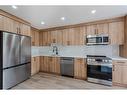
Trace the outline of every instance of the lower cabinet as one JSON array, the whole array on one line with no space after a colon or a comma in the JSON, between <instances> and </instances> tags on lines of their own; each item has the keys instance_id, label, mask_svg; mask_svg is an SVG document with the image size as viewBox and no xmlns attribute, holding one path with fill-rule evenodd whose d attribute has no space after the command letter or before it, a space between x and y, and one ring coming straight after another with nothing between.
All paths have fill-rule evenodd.
<instances>
[{"instance_id":1,"label":"lower cabinet","mask_svg":"<svg viewBox=\"0 0 127 95\"><path fill-rule=\"evenodd\" d=\"M75 58L74 63L74 77L80 79L86 79L87 77L87 68L86 59L82 58Z\"/></svg>"},{"instance_id":2,"label":"lower cabinet","mask_svg":"<svg viewBox=\"0 0 127 95\"><path fill-rule=\"evenodd\" d=\"M31 75L33 75L39 72L40 70L40 57L32 57L31 68Z\"/></svg>"},{"instance_id":3,"label":"lower cabinet","mask_svg":"<svg viewBox=\"0 0 127 95\"><path fill-rule=\"evenodd\" d=\"M113 85L124 86L126 86L127 88L127 61L113 61L113 76L112 74L113 78L112 76L113 80Z\"/></svg>"},{"instance_id":4,"label":"lower cabinet","mask_svg":"<svg viewBox=\"0 0 127 95\"><path fill-rule=\"evenodd\" d=\"M60 58L58 57L53 57L43 56L45 57L41 57L40 66L40 71L47 72L51 73L60 74Z\"/></svg>"}]
</instances>

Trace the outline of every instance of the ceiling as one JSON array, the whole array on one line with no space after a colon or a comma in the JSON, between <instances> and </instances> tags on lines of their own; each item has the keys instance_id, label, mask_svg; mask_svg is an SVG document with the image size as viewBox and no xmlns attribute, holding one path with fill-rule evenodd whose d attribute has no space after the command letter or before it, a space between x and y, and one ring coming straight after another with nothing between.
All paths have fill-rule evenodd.
<instances>
[{"instance_id":1,"label":"ceiling","mask_svg":"<svg viewBox=\"0 0 127 95\"><path fill-rule=\"evenodd\" d=\"M82 6L43 6L45 5L39 6L16 6L18 7L17 9L13 9L12 7L8 5L9 6L0 6L0 9L2 9L6 11L23 19L31 23L33 27L40 29L44 29L54 27L69 25L82 23L86 22L93 21L101 19L105 19L109 18L122 16L127 14L127 6L87 6L89 5L85 6L86 5ZM91 14L91 10L96 10L96 12L95 14ZM63 21L59 18L64 17L65 17L65 20ZM43 26L41 23L41 21L44 21L45 23Z\"/></svg>"}]
</instances>

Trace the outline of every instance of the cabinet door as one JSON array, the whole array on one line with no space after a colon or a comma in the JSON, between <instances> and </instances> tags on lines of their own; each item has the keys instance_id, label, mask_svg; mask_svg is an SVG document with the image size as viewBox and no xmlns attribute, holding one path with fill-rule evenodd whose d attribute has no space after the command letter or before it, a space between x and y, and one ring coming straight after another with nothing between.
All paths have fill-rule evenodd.
<instances>
[{"instance_id":1,"label":"cabinet door","mask_svg":"<svg viewBox=\"0 0 127 95\"><path fill-rule=\"evenodd\" d=\"M115 22L109 23L109 34L111 42L109 43L113 44L122 45L124 42L124 22L122 21L118 21L120 22Z\"/></svg>"},{"instance_id":2,"label":"cabinet door","mask_svg":"<svg viewBox=\"0 0 127 95\"><path fill-rule=\"evenodd\" d=\"M68 31L70 30L66 29L64 29L62 30L63 34L63 35L62 39L63 37L62 41L63 45L69 45L70 44L68 38Z\"/></svg>"},{"instance_id":3,"label":"cabinet door","mask_svg":"<svg viewBox=\"0 0 127 95\"><path fill-rule=\"evenodd\" d=\"M36 57L36 72L37 74L40 70L40 57Z\"/></svg>"},{"instance_id":4,"label":"cabinet door","mask_svg":"<svg viewBox=\"0 0 127 95\"><path fill-rule=\"evenodd\" d=\"M97 24L97 34L100 34L98 35L103 34L105 35L106 33L108 35L109 34L108 31L108 23L103 23L105 24Z\"/></svg>"},{"instance_id":5,"label":"cabinet door","mask_svg":"<svg viewBox=\"0 0 127 95\"><path fill-rule=\"evenodd\" d=\"M67 39L68 39L67 45L75 45L75 33L74 28L69 28L68 31L68 35L67 33L68 37Z\"/></svg>"},{"instance_id":6,"label":"cabinet door","mask_svg":"<svg viewBox=\"0 0 127 95\"><path fill-rule=\"evenodd\" d=\"M1 14L0 17L0 30L4 30L3 25L3 23L4 19L3 21L4 18Z\"/></svg>"},{"instance_id":7,"label":"cabinet door","mask_svg":"<svg viewBox=\"0 0 127 95\"><path fill-rule=\"evenodd\" d=\"M57 43L61 45L62 45L63 34L62 30L57 30Z\"/></svg>"},{"instance_id":8,"label":"cabinet door","mask_svg":"<svg viewBox=\"0 0 127 95\"><path fill-rule=\"evenodd\" d=\"M95 25L90 25L88 26L87 27L87 35L93 35L97 34L97 26Z\"/></svg>"},{"instance_id":9,"label":"cabinet door","mask_svg":"<svg viewBox=\"0 0 127 95\"><path fill-rule=\"evenodd\" d=\"M49 57L41 57L40 62L40 71L49 72Z\"/></svg>"},{"instance_id":10,"label":"cabinet door","mask_svg":"<svg viewBox=\"0 0 127 95\"><path fill-rule=\"evenodd\" d=\"M35 42L35 46L39 46L39 31L35 31L34 42Z\"/></svg>"},{"instance_id":11,"label":"cabinet door","mask_svg":"<svg viewBox=\"0 0 127 95\"><path fill-rule=\"evenodd\" d=\"M74 37L75 35L74 40L74 44L77 45L85 45L86 41L86 28L84 27L80 27L73 29L75 30L75 34Z\"/></svg>"},{"instance_id":12,"label":"cabinet door","mask_svg":"<svg viewBox=\"0 0 127 95\"><path fill-rule=\"evenodd\" d=\"M112 79L113 83L122 83L122 66L121 65L116 63L117 64L113 63L113 75Z\"/></svg>"},{"instance_id":13,"label":"cabinet door","mask_svg":"<svg viewBox=\"0 0 127 95\"><path fill-rule=\"evenodd\" d=\"M31 36L31 31L30 26L23 24L21 24L20 27L20 34L28 36Z\"/></svg>"},{"instance_id":14,"label":"cabinet door","mask_svg":"<svg viewBox=\"0 0 127 95\"><path fill-rule=\"evenodd\" d=\"M49 57L49 61L50 59L49 64L49 69L50 67L49 72L51 73L60 74L60 58L56 57Z\"/></svg>"},{"instance_id":15,"label":"cabinet door","mask_svg":"<svg viewBox=\"0 0 127 95\"><path fill-rule=\"evenodd\" d=\"M40 46L44 46L43 41L44 40L43 35L44 34L42 30L40 33L39 31L39 44Z\"/></svg>"},{"instance_id":16,"label":"cabinet door","mask_svg":"<svg viewBox=\"0 0 127 95\"><path fill-rule=\"evenodd\" d=\"M35 46L35 32L32 28L31 30L31 34L32 40L32 46Z\"/></svg>"},{"instance_id":17,"label":"cabinet door","mask_svg":"<svg viewBox=\"0 0 127 95\"><path fill-rule=\"evenodd\" d=\"M31 75L34 75L36 72L36 61L35 57L32 57L31 66Z\"/></svg>"},{"instance_id":18,"label":"cabinet door","mask_svg":"<svg viewBox=\"0 0 127 95\"><path fill-rule=\"evenodd\" d=\"M42 45L44 46L48 46L48 32L43 32L42 35Z\"/></svg>"},{"instance_id":19,"label":"cabinet door","mask_svg":"<svg viewBox=\"0 0 127 95\"><path fill-rule=\"evenodd\" d=\"M13 28L14 22L12 19L5 17L3 17L3 30L6 31L10 32L14 32Z\"/></svg>"},{"instance_id":20,"label":"cabinet door","mask_svg":"<svg viewBox=\"0 0 127 95\"><path fill-rule=\"evenodd\" d=\"M86 79L86 70L87 72L86 67L87 69L86 64L86 60L82 58L75 58L74 63L74 77L77 78L82 79Z\"/></svg>"},{"instance_id":21,"label":"cabinet door","mask_svg":"<svg viewBox=\"0 0 127 95\"><path fill-rule=\"evenodd\" d=\"M127 86L127 62L125 61L113 61L113 84L116 85L120 86L118 85L123 86L125 86L123 87Z\"/></svg>"},{"instance_id":22,"label":"cabinet door","mask_svg":"<svg viewBox=\"0 0 127 95\"><path fill-rule=\"evenodd\" d=\"M51 31L47 31L47 45L50 46L51 44Z\"/></svg>"},{"instance_id":23,"label":"cabinet door","mask_svg":"<svg viewBox=\"0 0 127 95\"><path fill-rule=\"evenodd\" d=\"M20 34L20 23L16 21L14 21L13 30L14 33Z\"/></svg>"},{"instance_id":24,"label":"cabinet door","mask_svg":"<svg viewBox=\"0 0 127 95\"><path fill-rule=\"evenodd\" d=\"M51 43L57 43L57 31L51 31Z\"/></svg>"}]
</instances>

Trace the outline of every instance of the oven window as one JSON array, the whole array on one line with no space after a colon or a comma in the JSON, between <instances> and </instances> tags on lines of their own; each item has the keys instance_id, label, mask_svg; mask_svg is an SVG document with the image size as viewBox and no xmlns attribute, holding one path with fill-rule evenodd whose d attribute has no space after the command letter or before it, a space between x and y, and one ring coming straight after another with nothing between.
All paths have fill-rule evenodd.
<instances>
[{"instance_id":1,"label":"oven window","mask_svg":"<svg viewBox=\"0 0 127 95\"><path fill-rule=\"evenodd\" d=\"M100 66L96 65L87 65L87 75L88 77L100 79L107 80L111 81L112 79L112 68L107 66L102 66L98 65Z\"/></svg>"}]
</instances>

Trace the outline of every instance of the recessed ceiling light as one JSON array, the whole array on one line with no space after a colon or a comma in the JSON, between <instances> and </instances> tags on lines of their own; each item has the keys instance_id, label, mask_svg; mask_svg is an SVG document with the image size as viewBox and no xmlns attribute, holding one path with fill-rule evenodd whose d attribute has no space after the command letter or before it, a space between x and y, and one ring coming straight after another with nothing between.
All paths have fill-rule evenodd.
<instances>
[{"instance_id":1,"label":"recessed ceiling light","mask_svg":"<svg viewBox=\"0 0 127 95\"><path fill-rule=\"evenodd\" d=\"M14 9L17 9L18 7L14 5L12 5L13 10Z\"/></svg>"},{"instance_id":2,"label":"recessed ceiling light","mask_svg":"<svg viewBox=\"0 0 127 95\"><path fill-rule=\"evenodd\" d=\"M62 19L64 22L65 18L66 17L61 17L61 21Z\"/></svg>"},{"instance_id":3,"label":"recessed ceiling light","mask_svg":"<svg viewBox=\"0 0 127 95\"><path fill-rule=\"evenodd\" d=\"M96 10L92 10L91 13L94 14L96 13Z\"/></svg>"},{"instance_id":4,"label":"recessed ceiling light","mask_svg":"<svg viewBox=\"0 0 127 95\"><path fill-rule=\"evenodd\" d=\"M43 25L46 23L43 21L40 23Z\"/></svg>"}]
</instances>

